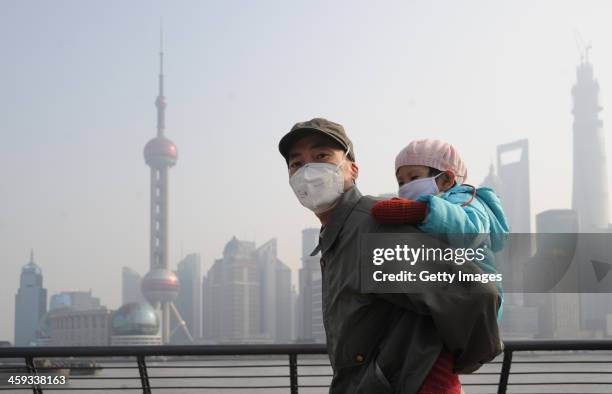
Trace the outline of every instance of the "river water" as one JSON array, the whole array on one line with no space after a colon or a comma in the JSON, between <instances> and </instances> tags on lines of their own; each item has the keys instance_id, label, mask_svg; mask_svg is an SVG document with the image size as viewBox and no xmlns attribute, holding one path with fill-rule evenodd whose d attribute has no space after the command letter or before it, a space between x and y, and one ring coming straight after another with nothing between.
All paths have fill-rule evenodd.
<instances>
[{"instance_id":1,"label":"river water","mask_svg":"<svg viewBox=\"0 0 612 394\"><path fill-rule=\"evenodd\" d=\"M289 393L287 357L253 357L229 357L200 360L148 360L147 365L153 393L180 394L184 393L265 394ZM509 386L508 393L612 393L612 353L607 352L571 353L543 353L517 353L514 357L510 382L522 384ZM70 393L140 393L140 381L135 362L101 362L104 369L95 376L70 377ZM496 393L501 358L485 366L475 374L460 376L467 394ZM299 356L298 360L300 377L299 385L329 385L330 376L318 376L306 377L301 375L328 375L332 372L326 356ZM300 387L299 393L310 394L325 394L329 391L323 387ZM589 383L603 382L604 384L584 384L556 385L562 381ZM0 393L24 393L29 391L19 390L4 390ZM78 390L86 387L99 387L98 391ZM261 386L286 386L282 388L261 388ZM44 392L59 393L63 391L45 389ZM176 386L187 386L193 389L180 388ZM241 389L235 386L249 386ZM67 386L54 386L59 388Z\"/></svg>"}]
</instances>

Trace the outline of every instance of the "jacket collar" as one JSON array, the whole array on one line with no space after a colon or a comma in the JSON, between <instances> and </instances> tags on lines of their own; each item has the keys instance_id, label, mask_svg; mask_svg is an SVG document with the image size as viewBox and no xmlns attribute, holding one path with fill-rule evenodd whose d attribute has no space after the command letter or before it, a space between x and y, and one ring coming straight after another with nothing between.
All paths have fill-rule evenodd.
<instances>
[{"instance_id":1,"label":"jacket collar","mask_svg":"<svg viewBox=\"0 0 612 394\"><path fill-rule=\"evenodd\" d=\"M361 199L362 195L356 186L353 186L343 193L337 206L333 210L329 222L322 229L319 239L319 243L311 253L310 256L314 256L319 252L325 253L333 244L352 210Z\"/></svg>"}]
</instances>

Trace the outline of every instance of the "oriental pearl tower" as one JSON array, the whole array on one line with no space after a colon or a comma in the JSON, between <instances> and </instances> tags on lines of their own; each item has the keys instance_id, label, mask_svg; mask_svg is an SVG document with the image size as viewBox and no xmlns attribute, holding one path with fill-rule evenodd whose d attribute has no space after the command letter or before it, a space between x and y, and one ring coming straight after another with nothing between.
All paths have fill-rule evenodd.
<instances>
[{"instance_id":1,"label":"oriental pearl tower","mask_svg":"<svg viewBox=\"0 0 612 394\"><path fill-rule=\"evenodd\" d=\"M189 340L194 341L185 323L181 317L173 302L178 295L180 285L177 276L168 269L168 169L177 163L177 147L171 140L165 137L165 113L166 103L164 95L163 54L162 35L160 31L160 59L159 92L155 102L157 110L157 135L146 144L144 150L145 163L150 167L150 270L144 277L142 281L142 293L149 303L161 312L162 344L168 344L172 334L170 330L170 311L172 311L178 323L177 327L182 329Z\"/></svg>"}]
</instances>

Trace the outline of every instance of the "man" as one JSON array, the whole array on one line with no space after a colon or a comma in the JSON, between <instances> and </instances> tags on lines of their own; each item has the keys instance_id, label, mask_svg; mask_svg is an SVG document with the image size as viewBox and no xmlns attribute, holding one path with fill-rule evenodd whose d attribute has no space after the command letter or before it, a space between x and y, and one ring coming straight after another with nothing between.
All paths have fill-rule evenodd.
<instances>
[{"instance_id":1,"label":"man","mask_svg":"<svg viewBox=\"0 0 612 394\"><path fill-rule=\"evenodd\" d=\"M501 345L496 318L500 299L493 283L477 285L478 291L455 291L402 294L368 294L360 292L359 269L360 238L362 234L381 232L416 233L417 228L407 225L398 225L391 229L378 225L370 215L371 206L376 202L373 198L361 195L355 184L359 171L352 144L341 125L321 118L316 118L309 121L298 123L280 140L279 149L288 166L290 184L300 202L315 213L322 225L319 244L312 254L321 253L323 319L326 333L328 352L333 372L330 394L416 393L444 346L454 355L455 369L460 372L472 372L501 352Z\"/></svg>"}]
</instances>

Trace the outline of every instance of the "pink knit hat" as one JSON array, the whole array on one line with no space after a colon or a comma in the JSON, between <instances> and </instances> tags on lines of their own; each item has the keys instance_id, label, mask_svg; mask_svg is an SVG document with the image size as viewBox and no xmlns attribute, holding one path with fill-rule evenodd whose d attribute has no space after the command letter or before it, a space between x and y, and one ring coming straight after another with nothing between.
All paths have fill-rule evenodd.
<instances>
[{"instance_id":1,"label":"pink knit hat","mask_svg":"<svg viewBox=\"0 0 612 394\"><path fill-rule=\"evenodd\" d=\"M460 156L458 150L450 144L439 140L431 139L420 139L412 142L398 153L395 162L395 171L405 165L419 165L431 167L443 171L452 171L458 179L457 184L465 182L467 175L467 168Z\"/></svg>"}]
</instances>

